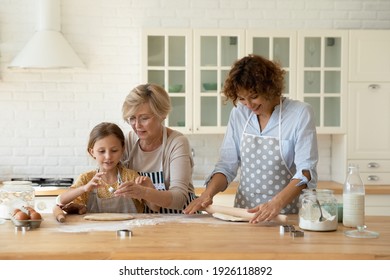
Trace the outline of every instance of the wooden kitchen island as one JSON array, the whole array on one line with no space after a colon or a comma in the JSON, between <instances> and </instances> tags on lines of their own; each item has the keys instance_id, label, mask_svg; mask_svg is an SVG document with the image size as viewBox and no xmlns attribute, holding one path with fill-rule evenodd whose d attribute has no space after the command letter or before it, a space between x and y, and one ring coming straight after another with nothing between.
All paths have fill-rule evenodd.
<instances>
[{"instance_id":1,"label":"wooden kitchen island","mask_svg":"<svg viewBox=\"0 0 390 280\"><path fill-rule=\"evenodd\" d=\"M229 222L218 220L208 215L160 215L136 214L134 220L112 222L100 221L85 221L82 216L72 215L67 217L65 223L58 223L51 214L45 214L40 228L26 231L16 230L12 222L8 220L0 226L0 259L7 260L23 260L36 259L59 260L99 260L103 259L122 260L136 260L174 259L189 260L193 259L206 260L212 259L226 260L230 259L251 260L257 259L280 260L296 259L300 260L311 259L326 259L330 260L343 259L355 260L390 259L390 217L380 216L365 218L369 229L380 232L380 237L375 239L357 239L345 237L343 233L345 229L340 223L337 231L329 232L315 232L305 231L303 237L292 237L287 233L281 234L279 225L270 226L249 224L245 222ZM117 237L117 229L128 229L132 231L132 237Z\"/></svg>"}]
</instances>

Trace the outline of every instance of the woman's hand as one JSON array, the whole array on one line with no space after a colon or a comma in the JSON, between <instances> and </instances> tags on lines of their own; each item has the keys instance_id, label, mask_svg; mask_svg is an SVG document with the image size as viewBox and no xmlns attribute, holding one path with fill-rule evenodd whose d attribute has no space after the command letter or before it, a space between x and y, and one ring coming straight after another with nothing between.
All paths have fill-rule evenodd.
<instances>
[{"instance_id":1,"label":"woman's hand","mask_svg":"<svg viewBox=\"0 0 390 280\"><path fill-rule=\"evenodd\" d=\"M90 192L92 190L97 188L101 186L101 184L102 176L106 173L104 172L97 172L91 180L85 185L83 187L84 192Z\"/></svg>"},{"instance_id":2,"label":"woman's hand","mask_svg":"<svg viewBox=\"0 0 390 280\"><path fill-rule=\"evenodd\" d=\"M140 176L136 178L134 182L133 181L122 183L114 193L114 195L119 196L127 196L136 199L140 200L145 199L147 190L150 189L154 189L154 186L150 178L146 176Z\"/></svg>"},{"instance_id":3,"label":"woman's hand","mask_svg":"<svg viewBox=\"0 0 390 280\"><path fill-rule=\"evenodd\" d=\"M255 213L254 217L248 222L251 223L257 223L266 221L270 221L276 217L280 212L282 208L283 208L281 204L278 200L274 198L270 201L266 203L262 204L259 205L253 208L249 209L248 210L249 213Z\"/></svg>"},{"instance_id":4,"label":"woman's hand","mask_svg":"<svg viewBox=\"0 0 390 280\"><path fill-rule=\"evenodd\" d=\"M212 197L204 192L203 192L199 198L197 198L190 203L183 211L183 213L188 214L195 214L199 211L204 210L207 206L212 204L213 202Z\"/></svg>"}]
</instances>

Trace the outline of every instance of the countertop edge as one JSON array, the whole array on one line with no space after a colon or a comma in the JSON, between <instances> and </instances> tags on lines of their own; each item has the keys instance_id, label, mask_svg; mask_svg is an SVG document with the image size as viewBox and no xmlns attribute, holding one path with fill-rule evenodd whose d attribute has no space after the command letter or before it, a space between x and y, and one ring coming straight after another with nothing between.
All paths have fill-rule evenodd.
<instances>
[{"instance_id":1,"label":"countertop edge","mask_svg":"<svg viewBox=\"0 0 390 280\"><path fill-rule=\"evenodd\" d=\"M367 185L365 186L366 194L371 195L390 195L390 185ZM342 194L343 188L343 184L332 181L319 181L317 185L318 189L327 189L331 190L336 194ZM225 191L220 193L221 194L235 194L239 183L237 182L232 182ZM195 188L195 191L197 195L201 194L205 189L205 187L201 187L199 188Z\"/></svg>"},{"instance_id":2,"label":"countertop edge","mask_svg":"<svg viewBox=\"0 0 390 280\"><path fill-rule=\"evenodd\" d=\"M365 185L366 194L371 195L390 195L390 185ZM342 194L343 184L332 181L319 181L317 185L319 189L328 189L332 190L336 194ZM45 190L45 188L40 189L35 189L35 196L56 196L65 192L68 188L62 188ZM226 195L234 195L238 186L239 182L233 181L228 187L225 191L220 193L221 195L225 194ZM205 187L195 187L195 191L196 195L200 195L205 189ZM0 186L1 188L1 183Z\"/></svg>"}]
</instances>

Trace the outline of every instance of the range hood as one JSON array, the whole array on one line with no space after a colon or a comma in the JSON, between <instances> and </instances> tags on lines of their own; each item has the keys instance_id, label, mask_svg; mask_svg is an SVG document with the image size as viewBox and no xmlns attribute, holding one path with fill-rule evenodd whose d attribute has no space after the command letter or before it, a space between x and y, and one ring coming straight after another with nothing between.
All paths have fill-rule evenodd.
<instances>
[{"instance_id":1,"label":"range hood","mask_svg":"<svg viewBox=\"0 0 390 280\"><path fill-rule=\"evenodd\" d=\"M83 63L74 51L63 35L60 30L60 0L39 0L39 4L38 23L36 32L20 53L17 55L8 67L11 68L44 69L71 68L83 68L85 67Z\"/></svg>"}]
</instances>

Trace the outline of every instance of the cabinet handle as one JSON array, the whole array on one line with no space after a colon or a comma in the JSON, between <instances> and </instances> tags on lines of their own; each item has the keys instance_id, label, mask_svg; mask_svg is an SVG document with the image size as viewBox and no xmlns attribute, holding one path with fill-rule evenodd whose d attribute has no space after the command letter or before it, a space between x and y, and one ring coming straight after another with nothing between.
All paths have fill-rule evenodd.
<instances>
[{"instance_id":1,"label":"cabinet handle","mask_svg":"<svg viewBox=\"0 0 390 280\"><path fill-rule=\"evenodd\" d=\"M375 162L372 162L368 163L367 167L370 168L378 168L379 166L379 164Z\"/></svg>"},{"instance_id":2,"label":"cabinet handle","mask_svg":"<svg viewBox=\"0 0 390 280\"><path fill-rule=\"evenodd\" d=\"M368 181L379 181L379 177L375 175L369 175L367 178Z\"/></svg>"},{"instance_id":3,"label":"cabinet handle","mask_svg":"<svg viewBox=\"0 0 390 280\"><path fill-rule=\"evenodd\" d=\"M378 84L371 84L367 87L371 90L375 90L380 88L380 85Z\"/></svg>"}]
</instances>

